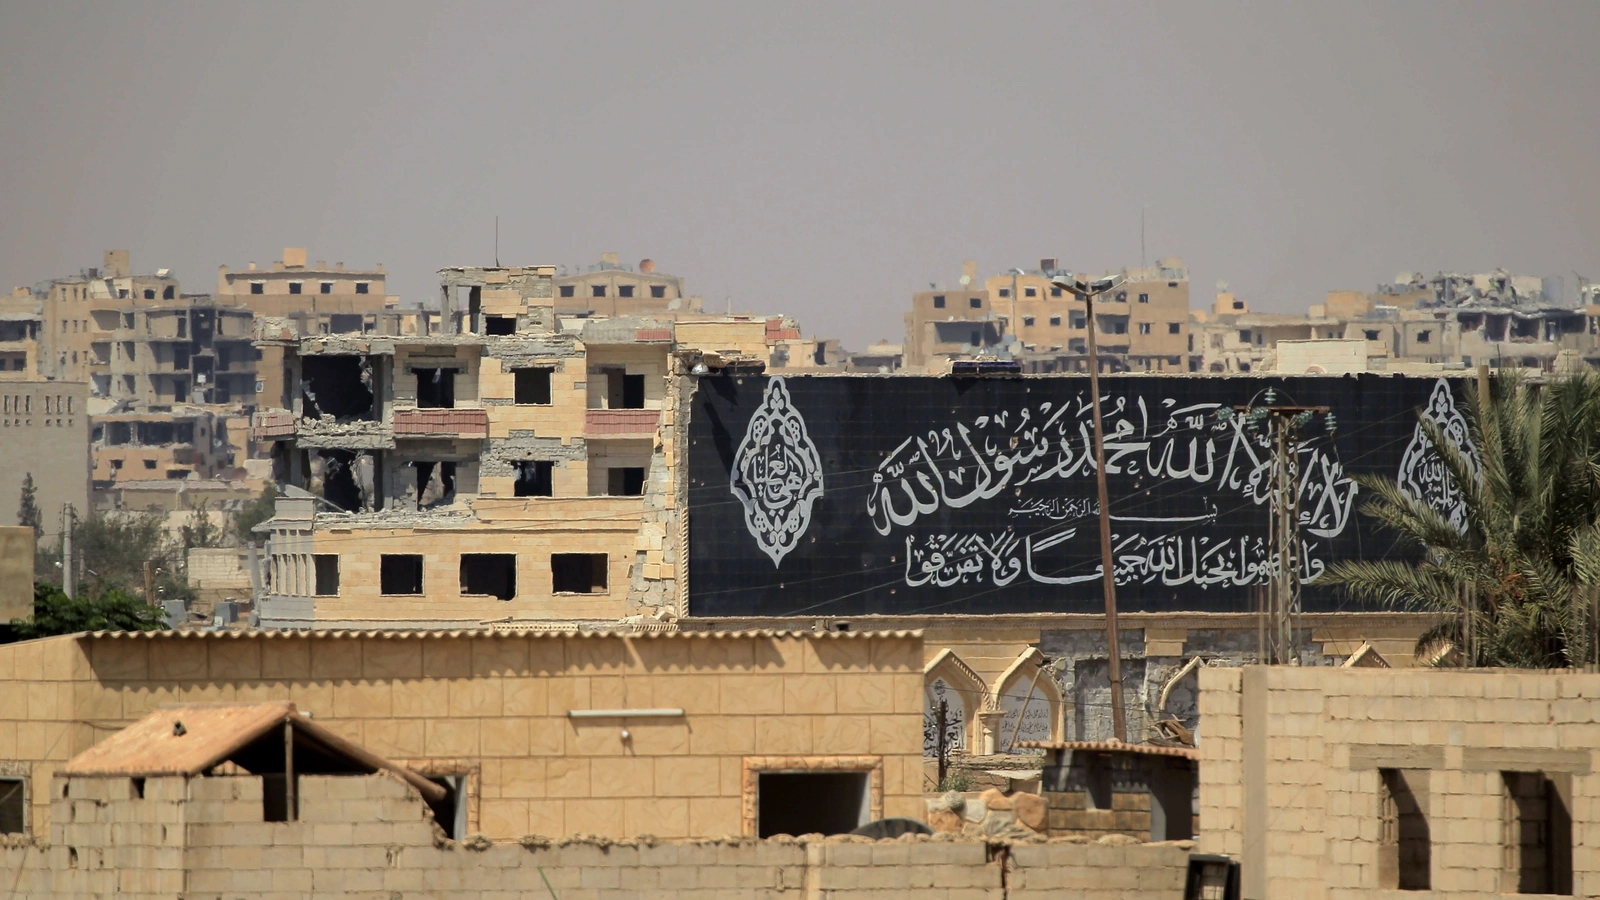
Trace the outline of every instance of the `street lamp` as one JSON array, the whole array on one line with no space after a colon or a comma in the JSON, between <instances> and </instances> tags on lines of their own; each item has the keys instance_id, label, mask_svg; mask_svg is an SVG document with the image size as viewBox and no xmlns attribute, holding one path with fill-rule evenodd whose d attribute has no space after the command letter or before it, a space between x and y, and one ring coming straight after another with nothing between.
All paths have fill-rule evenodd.
<instances>
[{"instance_id":1,"label":"street lamp","mask_svg":"<svg viewBox=\"0 0 1600 900\"><path fill-rule=\"evenodd\" d=\"M1066 275L1058 275L1051 279L1052 285L1084 299L1086 306L1087 344L1092 398L1093 432L1098 495L1102 562L1114 735L1119 742L1127 742L1121 673L1108 495L1105 467L1100 391L1098 385L1098 363L1093 312L1093 301L1096 296L1118 288L1126 279L1119 274L1088 282Z\"/></svg>"}]
</instances>

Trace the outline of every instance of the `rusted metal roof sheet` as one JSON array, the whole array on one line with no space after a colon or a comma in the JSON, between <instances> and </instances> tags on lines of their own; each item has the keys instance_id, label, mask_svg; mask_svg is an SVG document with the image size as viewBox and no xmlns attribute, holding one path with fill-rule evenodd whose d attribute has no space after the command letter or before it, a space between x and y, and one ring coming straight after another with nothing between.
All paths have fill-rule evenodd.
<instances>
[{"instance_id":1,"label":"rusted metal roof sheet","mask_svg":"<svg viewBox=\"0 0 1600 900\"><path fill-rule=\"evenodd\" d=\"M1144 744L1128 744L1113 740L1108 741L1018 741L1017 746L1022 748L1050 750L1066 750L1143 755L1179 757L1199 761L1199 751L1194 748L1163 746Z\"/></svg>"}]
</instances>

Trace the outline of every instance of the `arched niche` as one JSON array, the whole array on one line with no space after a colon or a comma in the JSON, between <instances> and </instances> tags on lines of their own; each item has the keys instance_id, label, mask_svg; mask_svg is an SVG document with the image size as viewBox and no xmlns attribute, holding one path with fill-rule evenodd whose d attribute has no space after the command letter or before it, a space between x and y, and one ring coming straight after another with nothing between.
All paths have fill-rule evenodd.
<instances>
[{"instance_id":1,"label":"arched niche","mask_svg":"<svg viewBox=\"0 0 1600 900\"><path fill-rule=\"evenodd\" d=\"M942 699L946 704L946 741L947 753L960 749L975 752L978 745L974 738L977 713L987 707L988 691L982 679L952 650L945 648L926 664L924 670L925 699L924 718L924 758L935 758L938 752L937 729L939 704Z\"/></svg>"},{"instance_id":2,"label":"arched niche","mask_svg":"<svg viewBox=\"0 0 1600 900\"><path fill-rule=\"evenodd\" d=\"M1045 659L1037 649L1029 647L995 681L996 707L1004 713L996 738L996 748L998 753L1042 753L1035 750L1013 749L1013 734L1016 742L1059 740L1061 735L1062 709L1061 695L1049 671L1045 669Z\"/></svg>"}]
</instances>

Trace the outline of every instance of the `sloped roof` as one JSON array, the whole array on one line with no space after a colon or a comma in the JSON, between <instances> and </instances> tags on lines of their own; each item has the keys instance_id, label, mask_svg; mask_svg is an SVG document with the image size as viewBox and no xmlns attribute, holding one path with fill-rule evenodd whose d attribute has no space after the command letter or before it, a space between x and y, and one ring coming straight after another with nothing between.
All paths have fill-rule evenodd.
<instances>
[{"instance_id":1,"label":"sloped roof","mask_svg":"<svg viewBox=\"0 0 1600 900\"><path fill-rule=\"evenodd\" d=\"M262 748L253 745L269 743L282 726L293 728L296 759L308 753L321 765L296 771L392 772L418 789L425 797L436 800L444 797L445 789L418 774L363 749L301 715L291 701L178 705L160 708L70 760L58 774L70 776L111 776L134 777L197 776L230 759L253 772L261 768ZM282 771L282 740L276 742L278 771Z\"/></svg>"},{"instance_id":2,"label":"sloped roof","mask_svg":"<svg viewBox=\"0 0 1600 900\"><path fill-rule=\"evenodd\" d=\"M1179 757L1192 760L1199 760L1199 751L1195 748L1123 743L1115 740L1099 741L1019 741L1016 746L1023 748L1051 750L1067 750L1104 753Z\"/></svg>"}]
</instances>

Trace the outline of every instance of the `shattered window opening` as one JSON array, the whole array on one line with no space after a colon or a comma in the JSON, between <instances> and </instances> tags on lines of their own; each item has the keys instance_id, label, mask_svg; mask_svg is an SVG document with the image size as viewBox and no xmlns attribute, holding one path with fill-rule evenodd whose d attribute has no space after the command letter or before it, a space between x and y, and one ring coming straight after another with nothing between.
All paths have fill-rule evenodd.
<instances>
[{"instance_id":1,"label":"shattered window opening","mask_svg":"<svg viewBox=\"0 0 1600 900\"><path fill-rule=\"evenodd\" d=\"M608 494L614 496L640 496L644 494L645 472L644 467L614 467L608 469Z\"/></svg>"},{"instance_id":2,"label":"shattered window opening","mask_svg":"<svg viewBox=\"0 0 1600 900\"><path fill-rule=\"evenodd\" d=\"M442 505L448 505L454 501L456 488L456 463L451 461L435 463L419 461L412 464L416 471L416 508L420 510Z\"/></svg>"},{"instance_id":3,"label":"shattered window opening","mask_svg":"<svg viewBox=\"0 0 1600 900\"><path fill-rule=\"evenodd\" d=\"M516 332L517 318L508 316L486 316L485 334L495 336L514 335Z\"/></svg>"},{"instance_id":4,"label":"shattered window opening","mask_svg":"<svg viewBox=\"0 0 1600 900\"><path fill-rule=\"evenodd\" d=\"M460 558L460 593L464 595L489 595L501 600L512 600L516 594L516 555L501 553L463 553Z\"/></svg>"},{"instance_id":5,"label":"shattered window opening","mask_svg":"<svg viewBox=\"0 0 1600 900\"><path fill-rule=\"evenodd\" d=\"M423 593L423 556L414 554L383 554L380 558L380 592L385 595L419 595Z\"/></svg>"},{"instance_id":6,"label":"shattered window opening","mask_svg":"<svg viewBox=\"0 0 1600 900\"><path fill-rule=\"evenodd\" d=\"M518 461L512 464L516 471L514 486L514 495L519 497L538 496L548 497L553 496L553 461Z\"/></svg>"},{"instance_id":7,"label":"shattered window opening","mask_svg":"<svg viewBox=\"0 0 1600 900\"><path fill-rule=\"evenodd\" d=\"M413 368L417 381L416 404L418 408L454 408L454 383L457 372L454 368Z\"/></svg>"},{"instance_id":8,"label":"shattered window opening","mask_svg":"<svg viewBox=\"0 0 1600 900\"><path fill-rule=\"evenodd\" d=\"M548 367L514 368L515 387L514 392L514 403L520 405L550 405L552 401L551 385L554 369Z\"/></svg>"},{"instance_id":9,"label":"shattered window opening","mask_svg":"<svg viewBox=\"0 0 1600 900\"><path fill-rule=\"evenodd\" d=\"M359 512L372 507L374 467L371 457L357 451L341 449L320 449L314 458L312 482L313 491L346 512Z\"/></svg>"},{"instance_id":10,"label":"shattered window opening","mask_svg":"<svg viewBox=\"0 0 1600 900\"><path fill-rule=\"evenodd\" d=\"M301 365L301 390L303 401L302 415L306 418L319 418L325 415L334 417L335 421L369 420L374 419L373 369L371 361L366 357L351 355L320 355L303 357Z\"/></svg>"},{"instance_id":11,"label":"shattered window opening","mask_svg":"<svg viewBox=\"0 0 1600 900\"><path fill-rule=\"evenodd\" d=\"M608 558L606 554L557 553L551 555L552 589L554 593L602 594L607 593Z\"/></svg>"}]
</instances>

